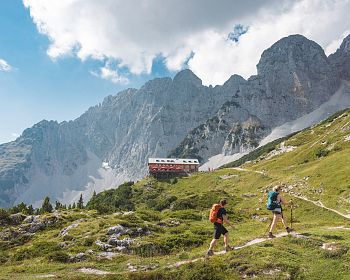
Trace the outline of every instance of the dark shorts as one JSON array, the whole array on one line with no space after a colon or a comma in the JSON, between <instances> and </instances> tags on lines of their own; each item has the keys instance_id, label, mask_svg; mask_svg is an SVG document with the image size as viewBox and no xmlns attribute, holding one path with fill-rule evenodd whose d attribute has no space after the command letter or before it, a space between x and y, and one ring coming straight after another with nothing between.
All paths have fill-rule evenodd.
<instances>
[{"instance_id":1,"label":"dark shorts","mask_svg":"<svg viewBox=\"0 0 350 280\"><path fill-rule=\"evenodd\" d=\"M224 235L229 232L228 231L222 224L214 223L214 239L219 239L221 235Z\"/></svg>"}]
</instances>

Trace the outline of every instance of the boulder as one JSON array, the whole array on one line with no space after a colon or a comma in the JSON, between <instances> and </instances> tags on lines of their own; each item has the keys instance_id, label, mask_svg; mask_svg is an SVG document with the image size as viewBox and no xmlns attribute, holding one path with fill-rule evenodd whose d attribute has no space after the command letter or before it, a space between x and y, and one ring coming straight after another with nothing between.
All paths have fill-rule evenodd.
<instances>
[{"instance_id":1,"label":"boulder","mask_svg":"<svg viewBox=\"0 0 350 280\"><path fill-rule=\"evenodd\" d=\"M124 234L132 232L131 231L130 229L125 227L121 225L117 225L109 228L108 227L107 235L117 235L118 237Z\"/></svg>"},{"instance_id":2,"label":"boulder","mask_svg":"<svg viewBox=\"0 0 350 280\"><path fill-rule=\"evenodd\" d=\"M9 216L9 220L11 224L13 224L18 225L22 223L22 221L24 221L26 217L24 214L20 213L15 213L17 214L13 214Z\"/></svg>"}]
</instances>

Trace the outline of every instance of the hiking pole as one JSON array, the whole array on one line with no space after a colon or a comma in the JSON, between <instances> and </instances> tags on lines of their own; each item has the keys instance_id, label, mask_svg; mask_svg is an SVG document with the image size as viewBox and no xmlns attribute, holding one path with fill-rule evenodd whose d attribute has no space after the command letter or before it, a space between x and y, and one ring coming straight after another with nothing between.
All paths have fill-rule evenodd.
<instances>
[{"instance_id":1,"label":"hiking pole","mask_svg":"<svg viewBox=\"0 0 350 280\"><path fill-rule=\"evenodd\" d=\"M290 227L292 230L293 226L293 202L291 199L291 219L290 223L291 225Z\"/></svg>"}]
</instances>

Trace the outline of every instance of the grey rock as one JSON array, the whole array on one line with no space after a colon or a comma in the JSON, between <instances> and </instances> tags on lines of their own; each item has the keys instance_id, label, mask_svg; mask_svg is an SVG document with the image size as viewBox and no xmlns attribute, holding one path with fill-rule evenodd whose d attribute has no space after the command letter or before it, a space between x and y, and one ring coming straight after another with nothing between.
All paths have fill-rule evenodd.
<instances>
[{"instance_id":1,"label":"grey rock","mask_svg":"<svg viewBox=\"0 0 350 280\"><path fill-rule=\"evenodd\" d=\"M341 45L334 54L329 55L329 60L334 67L334 68L340 79L350 80L350 35L348 35L343 41Z\"/></svg>"},{"instance_id":2,"label":"grey rock","mask_svg":"<svg viewBox=\"0 0 350 280\"><path fill-rule=\"evenodd\" d=\"M33 216L35 215L30 215L26 217L23 221L23 223L29 223L38 222L40 217L39 215Z\"/></svg>"},{"instance_id":3,"label":"grey rock","mask_svg":"<svg viewBox=\"0 0 350 280\"><path fill-rule=\"evenodd\" d=\"M108 244L115 247L120 251L124 249L128 248L133 241L133 240L129 238L125 238L121 240L117 239L120 237L116 235L112 235L108 241Z\"/></svg>"},{"instance_id":4,"label":"grey rock","mask_svg":"<svg viewBox=\"0 0 350 280\"><path fill-rule=\"evenodd\" d=\"M108 228L107 233L107 235L111 235L118 236L118 237L124 234L130 233L131 231L130 229L125 227L121 225L118 225Z\"/></svg>"},{"instance_id":5,"label":"grey rock","mask_svg":"<svg viewBox=\"0 0 350 280\"><path fill-rule=\"evenodd\" d=\"M98 240L94 243L101 248L103 250L108 250L112 248L113 248L113 246L105 243L99 240Z\"/></svg>"},{"instance_id":6,"label":"grey rock","mask_svg":"<svg viewBox=\"0 0 350 280\"><path fill-rule=\"evenodd\" d=\"M78 225L78 223L74 223L65 228L60 231L59 236L62 237L68 234L69 230L77 227Z\"/></svg>"},{"instance_id":7,"label":"grey rock","mask_svg":"<svg viewBox=\"0 0 350 280\"><path fill-rule=\"evenodd\" d=\"M15 213L17 214L13 214L9 216L9 219L10 223L17 225L21 224L26 218L26 216L21 213Z\"/></svg>"},{"instance_id":8,"label":"grey rock","mask_svg":"<svg viewBox=\"0 0 350 280\"><path fill-rule=\"evenodd\" d=\"M87 259L87 255L84 253L80 253L76 254L77 255L71 257L70 260L72 262L79 262L83 261Z\"/></svg>"}]
</instances>

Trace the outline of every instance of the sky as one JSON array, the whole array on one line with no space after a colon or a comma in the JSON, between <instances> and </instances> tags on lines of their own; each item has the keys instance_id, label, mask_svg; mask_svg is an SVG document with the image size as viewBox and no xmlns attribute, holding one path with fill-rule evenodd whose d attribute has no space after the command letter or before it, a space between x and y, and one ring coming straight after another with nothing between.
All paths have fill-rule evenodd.
<instances>
[{"instance_id":1,"label":"sky","mask_svg":"<svg viewBox=\"0 0 350 280\"><path fill-rule=\"evenodd\" d=\"M283 37L293 34L301 34L321 45L328 55L336 50L344 37L350 33L350 0L262 0L240 1L224 0L218 1L204 0L68 0L0 0L0 143L11 141L20 135L24 129L30 127L43 119L60 121L75 119L90 107L99 103L107 96L129 87L139 88L147 81L156 77L173 76L182 69L189 68L207 85L223 84L231 75L238 74L246 78L256 73L256 67L262 52Z\"/></svg>"}]
</instances>

